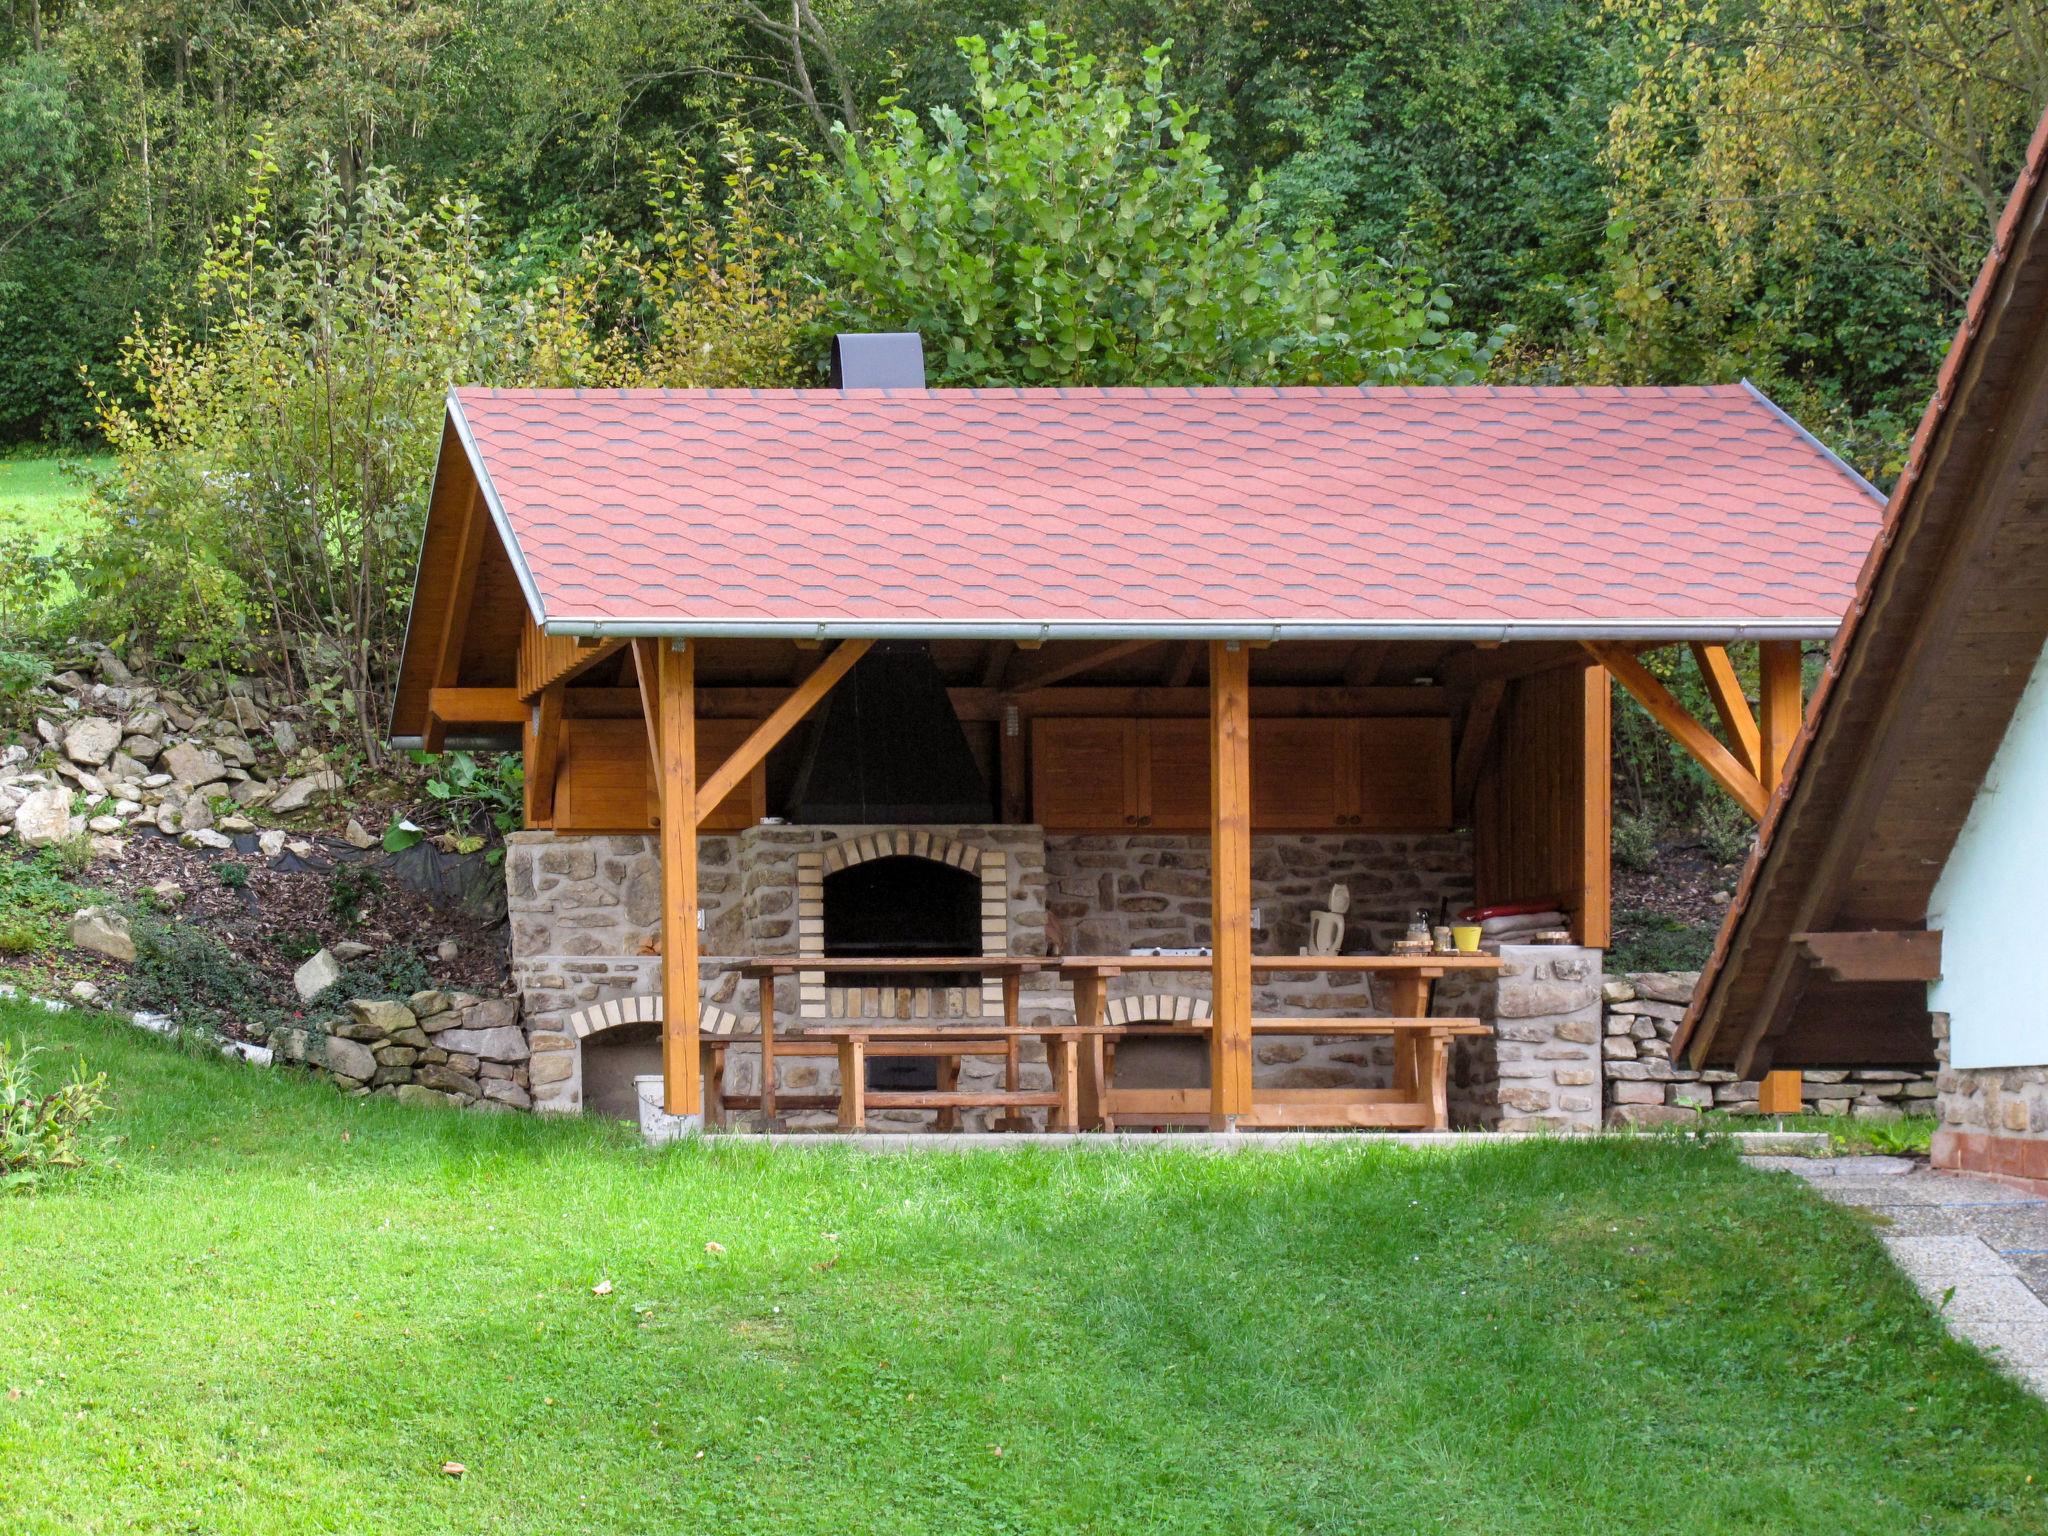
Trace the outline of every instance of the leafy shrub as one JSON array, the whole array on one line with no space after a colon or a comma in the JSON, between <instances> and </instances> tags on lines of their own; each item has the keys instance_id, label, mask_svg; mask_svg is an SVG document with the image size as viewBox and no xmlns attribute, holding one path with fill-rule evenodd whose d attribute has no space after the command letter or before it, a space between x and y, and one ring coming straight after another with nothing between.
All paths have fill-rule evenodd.
<instances>
[{"instance_id":1,"label":"leafy shrub","mask_svg":"<svg viewBox=\"0 0 2048 1536\"><path fill-rule=\"evenodd\" d=\"M0 1040L0 1189L31 1190L57 1172L85 1166L102 1154L102 1148L89 1141L85 1131L104 1105L105 1074L88 1075L83 1062L76 1066L71 1078L48 1092L39 1089L33 1064L40 1052L23 1041Z\"/></svg>"},{"instance_id":2,"label":"leafy shrub","mask_svg":"<svg viewBox=\"0 0 2048 1536\"><path fill-rule=\"evenodd\" d=\"M217 877L221 885L230 890L241 890L247 887L250 876L250 871L247 865L234 861L222 861L216 868Z\"/></svg>"},{"instance_id":3,"label":"leafy shrub","mask_svg":"<svg viewBox=\"0 0 2048 1536\"><path fill-rule=\"evenodd\" d=\"M1756 826L1740 808L1725 798L1715 797L1703 801L1700 807L1698 822L1702 846L1709 857L1721 865L1737 864L1746 859L1755 839Z\"/></svg>"},{"instance_id":4,"label":"leafy shrub","mask_svg":"<svg viewBox=\"0 0 2048 1536\"><path fill-rule=\"evenodd\" d=\"M0 852L0 951L20 958L47 948L55 941L58 922L89 903L90 893L73 882L74 869L63 845L54 845L22 857Z\"/></svg>"},{"instance_id":5,"label":"leafy shrub","mask_svg":"<svg viewBox=\"0 0 2048 1536\"><path fill-rule=\"evenodd\" d=\"M840 163L818 173L826 265L848 283L839 318L849 330L917 329L940 344L926 362L934 385L1109 385L1465 383L1484 375L1498 341L1449 331L1449 293L1418 272L1341 252L1327 233L1283 234L1256 181L1236 204L1192 110L1167 90L1167 51L1147 48L1136 79L1100 69L1064 37L1035 22L1025 31L959 40L971 80L966 111L935 107L928 128L910 109L893 105L865 144L842 132Z\"/></svg>"},{"instance_id":6,"label":"leafy shrub","mask_svg":"<svg viewBox=\"0 0 2048 1536\"><path fill-rule=\"evenodd\" d=\"M522 825L524 769L522 756L506 752L482 762L472 754L458 751L435 755L414 751L412 760L430 770L425 786L427 794L441 806L449 821L456 853L473 853L483 846L486 835L477 829L485 821L502 836ZM396 818L382 840L387 851L398 852L417 844L426 834ZM490 859L494 863L503 858L503 849L493 849Z\"/></svg>"},{"instance_id":7,"label":"leafy shrub","mask_svg":"<svg viewBox=\"0 0 2048 1536\"><path fill-rule=\"evenodd\" d=\"M173 1015L182 1025L217 1032L229 1024L268 1025L286 1018L292 1010L279 985L205 929L141 915L131 923L138 956L124 980L121 999L129 1006Z\"/></svg>"},{"instance_id":8,"label":"leafy shrub","mask_svg":"<svg viewBox=\"0 0 2048 1536\"><path fill-rule=\"evenodd\" d=\"M357 920L364 902L382 888L382 881L376 872L359 864L341 863L334 868L327 879L327 906L330 917L351 925Z\"/></svg>"},{"instance_id":9,"label":"leafy shrub","mask_svg":"<svg viewBox=\"0 0 2048 1536\"><path fill-rule=\"evenodd\" d=\"M405 998L434 986L434 981L420 954L408 946L398 945L377 951L345 966L338 981L314 1001L325 1002L354 998Z\"/></svg>"},{"instance_id":10,"label":"leafy shrub","mask_svg":"<svg viewBox=\"0 0 2048 1536\"><path fill-rule=\"evenodd\" d=\"M1624 867L1642 874L1655 869L1659 849L1654 826L1646 817L1623 810L1614 816L1612 835L1613 857Z\"/></svg>"},{"instance_id":11,"label":"leafy shrub","mask_svg":"<svg viewBox=\"0 0 2048 1536\"><path fill-rule=\"evenodd\" d=\"M483 264L488 244L475 200L452 196L422 210L408 205L391 175L376 171L352 187L328 167L313 170L306 202L282 234L271 218L278 166L267 147L258 147L245 210L216 231L199 275L200 325L138 324L124 344L119 372L134 403L96 382L99 420L118 462L93 502L98 522L77 584L101 602L106 617L199 661L232 659L255 648L260 634L323 642L334 660L363 751L379 756L391 662L401 638L445 391L453 384L528 378L553 383L554 312L493 287Z\"/></svg>"},{"instance_id":12,"label":"leafy shrub","mask_svg":"<svg viewBox=\"0 0 2048 1536\"><path fill-rule=\"evenodd\" d=\"M1605 962L1609 972L1678 971L1701 971L1710 957L1718 930L1714 925L1689 925L1662 914L1625 908L1615 913L1612 943Z\"/></svg>"}]
</instances>

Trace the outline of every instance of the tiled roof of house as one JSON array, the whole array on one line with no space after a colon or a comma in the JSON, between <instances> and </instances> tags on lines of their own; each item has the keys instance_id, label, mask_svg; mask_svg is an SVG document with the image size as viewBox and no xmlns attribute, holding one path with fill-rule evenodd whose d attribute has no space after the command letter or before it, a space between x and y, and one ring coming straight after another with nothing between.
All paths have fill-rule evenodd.
<instances>
[{"instance_id":1,"label":"tiled roof of house","mask_svg":"<svg viewBox=\"0 0 2048 1536\"><path fill-rule=\"evenodd\" d=\"M457 390L450 408L538 619L555 632L790 632L789 625L890 632L1103 634L1139 627L1321 633L1502 630L1650 638L1742 626L1824 636L1839 622L1882 514L1878 495L1752 387L658 392Z\"/></svg>"}]
</instances>

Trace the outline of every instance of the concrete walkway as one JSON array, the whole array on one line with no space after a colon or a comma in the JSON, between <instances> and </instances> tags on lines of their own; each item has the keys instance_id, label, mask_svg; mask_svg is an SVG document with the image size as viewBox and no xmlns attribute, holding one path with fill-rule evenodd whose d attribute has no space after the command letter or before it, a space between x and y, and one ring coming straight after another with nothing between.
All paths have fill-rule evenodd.
<instances>
[{"instance_id":1,"label":"concrete walkway","mask_svg":"<svg viewBox=\"0 0 2048 1536\"><path fill-rule=\"evenodd\" d=\"M1755 1157L1754 1165L1783 1169L1805 1179L1825 1198L1872 1212L1880 1240L1954 1334L1979 1346L2042 1398L2048 1399L2048 1198L2030 1196L1990 1180L1962 1174L1936 1172L1903 1158L1877 1157L1811 1159Z\"/></svg>"}]
</instances>

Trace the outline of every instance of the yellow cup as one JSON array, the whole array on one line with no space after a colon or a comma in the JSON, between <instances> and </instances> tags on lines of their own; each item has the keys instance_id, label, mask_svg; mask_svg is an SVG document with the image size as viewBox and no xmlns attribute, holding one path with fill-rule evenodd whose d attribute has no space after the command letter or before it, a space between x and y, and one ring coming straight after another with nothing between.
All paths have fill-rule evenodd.
<instances>
[{"instance_id":1,"label":"yellow cup","mask_svg":"<svg viewBox=\"0 0 2048 1536\"><path fill-rule=\"evenodd\" d=\"M1481 928L1475 924L1463 924L1452 926L1452 935L1454 946L1459 953L1470 954L1478 952L1481 938Z\"/></svg>"}]
</instances>

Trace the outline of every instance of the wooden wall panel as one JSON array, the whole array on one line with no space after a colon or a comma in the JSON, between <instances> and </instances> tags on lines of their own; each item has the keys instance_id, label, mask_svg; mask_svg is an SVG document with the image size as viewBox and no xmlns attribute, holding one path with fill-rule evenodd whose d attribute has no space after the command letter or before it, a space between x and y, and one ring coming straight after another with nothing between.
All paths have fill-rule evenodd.
<instances>
[{"instance_id":1,"label":"wooden wall panel","mask_svg":"<svg viewBox=\"0 0 2048 1536\"><path fill-rule=\"evenodd\" d=\"M554 830L565 832L645 832L653 829L656 786L649 757L647 729L642 718L574 719L564 721L555 800ZM765 776L760 769L723 801L701 827L705 832L738 830L755 823L765 811ZM707 778L759 723L745 720L700 720L697 727L698 776Z\"/></svg>"},{"instance_id":2,"label":"wooden wall panel","mask_svg":"<svg viewBox=\"0 0 2048 1536\"><path fill-rule=\"evenodd\" d=\"M1251 825L1260 831L1437 831L1451 826L1451 729L1448 717L1278 718L1254 716L1251 723ZM1206 723L1198 720L1098 717L1046 717L1031 721L1032 818L1057 831L1198 830L1209 825L1209 747Z\"/></svg>"},{"instance_id":3,"label":"wooden wall panel","mask_svg":"<svg viewBox=\"0 0 2048 1536\"><path fill-rule=\"evenodd\" d=\"M1590 666L1561 668L1521 679L1510 686L1474 796L1475 886L1480 904L1555 899L1571 918L1577 941L1604 949L1611 938L1609 688L1604 670Z\"/></svg>"}]
</instances>

